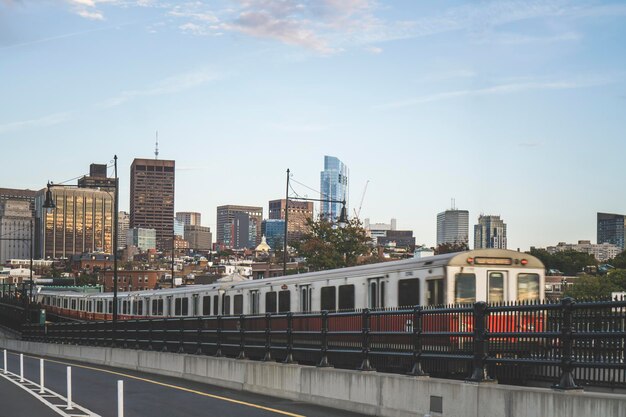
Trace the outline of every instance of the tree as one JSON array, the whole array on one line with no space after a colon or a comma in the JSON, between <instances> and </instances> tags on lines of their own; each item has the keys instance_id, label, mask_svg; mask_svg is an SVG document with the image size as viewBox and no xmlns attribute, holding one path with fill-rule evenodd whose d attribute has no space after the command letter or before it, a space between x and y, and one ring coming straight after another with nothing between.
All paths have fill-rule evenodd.
<instances>
[{"instance_id":1,"label":"tree","mask_svg":"<svg viewBox=\"0 0 626 417\"><path fill-rule=\"evenodd\" d=\"M626 251L623 251L614 258L606 262L616 268L622 269L626 269Z\"/></svg>"},{"instance_id":2,"label":"tree","mask_svg":"<svg viewBox=\"0 0 626 417\"><path fill-rule=\"evenodd\" d=\"M586 266L597 266L597 261L594 256L586 253L571 250L559 252L552 254L548 253L545 249L536 249L534 248L530 250L530 254L540 259L544 264L546 269L553 269L561 271L566 275L576 275L582 272Z\"/></svg>"},{"instance_id":3,"label":"tree","mask_svg":"<svg viewBox=\"0 0 626 417\"><path fill-rule=\"evenodd\" d=\"M448 253L461 252L469 250L469 247L466 241L456 241L452 243L443 243L438 245L435 249L435 255L445 254Z\"/></svg>"},{"instance_id":4,"label":"tree","mask_svg":"<svg viewBox=\"0 0 626 417\"><path fill-rule=\"evenodd\" d=\"M308 231L301 240L293 244L299 255L305 258L307 265L311 271L331 269L357 265L363 256L369 256L371 252L369 244L370 240L360 221L356 218L351 220L345 227L339 227L325 218L321 218L316 221L311 219L307 220Z\"/></svg>"}]
</instances>

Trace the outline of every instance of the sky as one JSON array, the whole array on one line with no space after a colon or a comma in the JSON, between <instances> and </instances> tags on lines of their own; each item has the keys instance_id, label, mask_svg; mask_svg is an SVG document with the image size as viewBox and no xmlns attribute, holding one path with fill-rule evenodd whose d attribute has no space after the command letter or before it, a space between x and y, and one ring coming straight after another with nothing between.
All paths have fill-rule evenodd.
<instances>
[{"instance_id":1,"label":"sky","mask_svg":"<svg viewBox=\"0 0 626 417\"><path fill-rule=\"evenodd\" d=\"M160 158L176 160L176 211L199 211L215 233L217 205L242 204L267 207L269 200L284 198L286 171L289 167L295 181L293 195L316 197L325 154L337 157L350 167L349 215L387 223L395 217L399 228L413 230L418 244L436 244L436 214L452 206L470 211L470 230L481 213L501 215L508 226L508 247L526 249L585 239L596 241L596 211L626 213L624 156L626 152L626 5L624 1L520 1L244 0L0 0L0 187L40 189L49 181L59 183L88 173L90 163L110 163L116 153L119 159L120 209L128 209L130 166L134 157L154 157L155 137L158 130Z\"/></svg>"}]
</instances>

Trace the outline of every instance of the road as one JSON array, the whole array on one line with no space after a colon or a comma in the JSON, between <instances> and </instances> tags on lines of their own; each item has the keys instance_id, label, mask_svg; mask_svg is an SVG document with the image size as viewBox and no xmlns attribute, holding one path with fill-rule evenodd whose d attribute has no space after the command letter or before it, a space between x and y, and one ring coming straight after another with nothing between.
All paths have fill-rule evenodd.
<instances>
[{"instance_id":1,"label":"road","mask_svg":"<svg viewBox=\"0 0 626 417\"><path fill-rule=\"evenodd\" d=\"M45 387L66 396L66 366L72 366L73 386L73 400L81 406L104 417L115 417L117 412L117 380L124 380L125 417L189 417L193 416L230 417L278 417L282 416L301 417L355 417L363 415L303 403L248 393L180 379L76 362L45 359ZM2 391L3 404L0 408L0 417L29 416L35 417L55 415L31 395L17 387L5 392L3 383L0 387ZM39 384L39 358L24 355L24 377ZM8 357L9 371L19 374L19 356L11 351ZM13 402L28 404L28 413L19 407L12 407ZM13 396L15 389L23 392ZM7 409L6 404L12 405Z\"/></svg>"}]
</instances>

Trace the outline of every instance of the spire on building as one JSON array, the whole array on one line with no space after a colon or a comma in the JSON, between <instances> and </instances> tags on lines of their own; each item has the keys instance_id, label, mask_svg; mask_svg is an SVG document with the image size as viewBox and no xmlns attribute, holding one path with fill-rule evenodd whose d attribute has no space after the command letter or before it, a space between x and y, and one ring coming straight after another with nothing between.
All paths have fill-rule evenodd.
<instances>
[{"instance_id":1,"label":"spire on building","mask_svg":"<svg viewBox=\"0 0 626 417\"><path fill-rule=\"evenodd\" d=\"M155 159L158 159L159 151L158 144L159 146L158 139L158 129L156 132L156 136L155 153Z\"/></svg>"}]
</instances>

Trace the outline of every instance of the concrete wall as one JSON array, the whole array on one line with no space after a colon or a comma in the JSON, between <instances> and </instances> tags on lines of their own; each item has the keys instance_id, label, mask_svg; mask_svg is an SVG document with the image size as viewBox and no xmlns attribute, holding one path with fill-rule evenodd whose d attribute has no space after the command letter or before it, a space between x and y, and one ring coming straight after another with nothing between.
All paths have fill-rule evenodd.
<instances>
[{"instance_id":1,"label":"concrete wall","mask_svg":"<svg viewBox=\"0 0 626 417\"><path fill-rule=\"evenodd\" d=\"M478 384L430 378L417 378L398 375L269 363L202 356L121 349L36 343L0 338L0 347L25 353L73 360L177 377L237 389L379 416L400 417L420 417L429 412L432 416L460 417L626 417L626 395L582 392L562 392L546 389L508 386L490 383ZM437 408L437 402L441 403L443 414L430 411Z\"/></svg>"}]
</instances>

